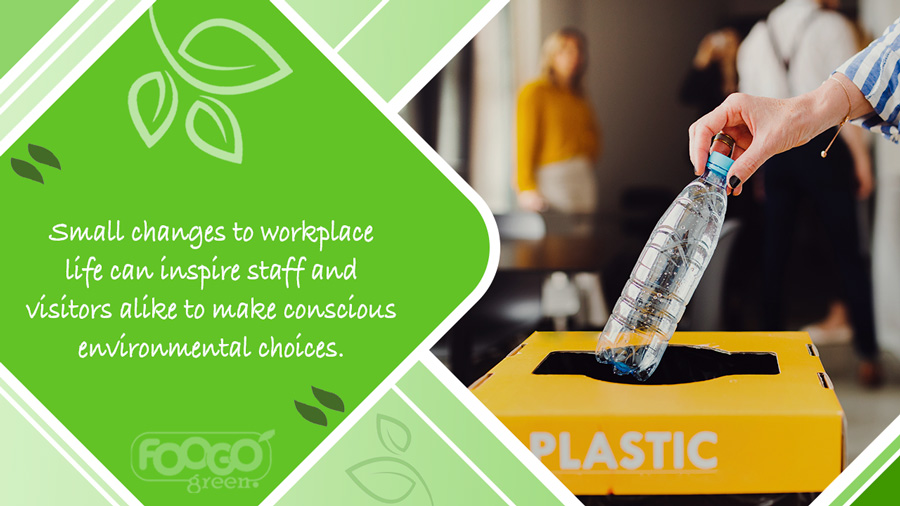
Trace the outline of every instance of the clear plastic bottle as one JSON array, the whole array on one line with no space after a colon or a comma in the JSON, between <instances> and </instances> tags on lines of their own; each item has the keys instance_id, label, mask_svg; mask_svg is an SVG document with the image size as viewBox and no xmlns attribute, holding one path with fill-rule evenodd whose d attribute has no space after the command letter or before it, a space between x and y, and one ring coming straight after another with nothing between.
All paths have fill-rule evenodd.
<instances>
[{"instance_id":1,"label":"clear plastic bottle","mask_svg":"<svg viewBox=\"0 0 900 506\"><path fill-rule=\"evenodd\" d=\"M643 381L647 380L655 371L713 253L718 241L726 209L726 176L733 161L730 157L716 151L711 151L705 173L685 187L656 225L599 339L596 355L599 362L613 365L616 373L621 375L630 374ZM713 139L730 147L733 155L734 140L721 132Z\"/></svg>"}]
</instances>

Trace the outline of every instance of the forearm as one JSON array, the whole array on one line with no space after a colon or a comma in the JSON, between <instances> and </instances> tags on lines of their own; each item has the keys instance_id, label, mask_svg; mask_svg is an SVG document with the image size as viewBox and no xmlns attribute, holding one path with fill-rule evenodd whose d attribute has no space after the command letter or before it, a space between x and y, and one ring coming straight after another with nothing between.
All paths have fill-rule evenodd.
<instances>
[{"instance_id":1,"label":"forearm","mask_svg":"<svg viewBox=\"0 0 900 506\"><path fill-rule=\"evenodd\" d=\"M797 145L807 142L817 135L832 127L841 124L846 118L853 119L871 113L874 109L859 89L844 75L840 73L835 73L832 78L825 80L817 89L803 95L788 100L790 120L789 125L798 129Z\"/></svg>"},{"instance_id":2,"label":"forearm","mask_svg":"<svg viewBox=\"0 0 900 506\"><path fill-rule=\"evenodd\" d=\"M517 172L516 183L516 189L521 192L524 191L536 190L537 188L535 173L533 166L525 166L519 165Z\"/></svg>"},{"instance_id":3,"label":"forearm","mask_svg":"<svg viewBox=\"0 0 900 506\"><path fill-rule=\"evenodd\" d=\"M524 90L520 95L517 107L516 134L516 167L514 185L518 192L536 189L536 157L539 135L539 117L537 99L532 89Z\"/></svg>"},{"instance_id":4,"label":"forearm","mask_svg":"<svg viewBox=\"0 0 900 506\"><path fill-rule=\"evenodd\" d=\"M520 135L518 141L515 168L513 176L514 189L519 192L531 190L535 190L537 185L536 178L536 169L534 147L534 140L527 136Z\"/></svg>"}]
</instances>

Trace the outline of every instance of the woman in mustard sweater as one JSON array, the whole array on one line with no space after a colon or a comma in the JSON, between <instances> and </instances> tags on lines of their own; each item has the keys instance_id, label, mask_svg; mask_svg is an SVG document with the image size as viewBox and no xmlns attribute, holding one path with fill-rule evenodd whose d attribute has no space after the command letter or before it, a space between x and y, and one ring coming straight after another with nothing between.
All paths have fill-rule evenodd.
<instances>
[{"instance_id":1,"label":"woman in mustard sweater","mask_svg":"<svg viewBox=\"0 0 900 506\"><path fill-rule=\"evenodd\" d=\"M597 199L594 166L600 154L600 133L594 118L591 106L584 96L583 84L587 61L585 36L576 29L564 28L551 35L544 43L541 77L523 87L519 95L517 110L517 185L520 206L535 211L549 210L567 213L591 213L595 211Z\"/></svg>"}]
</instances>

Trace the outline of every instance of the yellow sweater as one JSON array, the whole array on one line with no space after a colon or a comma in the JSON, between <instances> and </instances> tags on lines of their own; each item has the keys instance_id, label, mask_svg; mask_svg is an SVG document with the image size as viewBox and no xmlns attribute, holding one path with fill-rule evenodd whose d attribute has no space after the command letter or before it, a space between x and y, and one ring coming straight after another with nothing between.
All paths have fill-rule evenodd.
<instances>
[{"instance_id":1,"label":"yellow sweater","mask_svg":"<svg viewBox=\"0 0 900 506\"><path fill-rule=\"evenodd\" d=\"M599 153L599 132L593 117L591 106L585 98L555 85L543 78L524 86L519 95L517 110L517 183L520 191L532 190L536 189L536 172L540 166L572 158L581 155L589 157L593 161L597 161Z\"/></svg>"}]
</instances>

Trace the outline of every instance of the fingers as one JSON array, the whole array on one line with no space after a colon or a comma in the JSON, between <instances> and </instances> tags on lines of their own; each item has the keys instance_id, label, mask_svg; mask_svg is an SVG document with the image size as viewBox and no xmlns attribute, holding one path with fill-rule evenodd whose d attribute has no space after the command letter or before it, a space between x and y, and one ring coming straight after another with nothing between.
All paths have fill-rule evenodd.
<instances>
[{"instance_id":1,"label":"fingers","mask_svg":"<svg viewBox=\"0 0 900 506\"><path fill-rule=\"evenodd\" d=\"M729 188L732 188L732 195L737 196L741 194L743 188L743 184L753 175L762 163L769 157L763 155L763 150L760 146L761 143L757 142L756 144L751 144L742 155L737 158L732 166L727 179ZM736 187L733 183L737 183Z\"/></svg>"},{"instance_id":2,"label":"fingers","mask_svg":"<svg viewBox=\"0 0 900 506\"><path fill-rule=\"evenodd\" d=\"M708 125L703 123L708 115L695 122L689 129L689 155L696 175L702 175L708 158L709 147L713 137L719 130L713 131Z\"/></svg>"},{"instance_id":3,"label":"fingers","mask_svg":"<svg viewBox=\"0 0 900 506\"><path fill-rule=\"evenodd\" d=\"M739 195L742 190L742 182L739 177L735 175L731 175L728 180L726 187L726 193L729 194Z\"/></svg>"},{"instance_id":4,"label":"fingers","mask_svg":"<svg viewBox=\"0 0 900 506\"><path fill-rule=\"evenodd\" d=\"M729 116L729 109L733 101L726 99L721 105L695 122L689 129L689 155L696 175L700 175L703 173L708 157L709 150L713 137L727 125Z\"/></svg>"}]
</instances>

